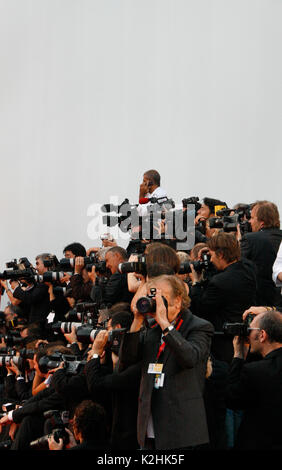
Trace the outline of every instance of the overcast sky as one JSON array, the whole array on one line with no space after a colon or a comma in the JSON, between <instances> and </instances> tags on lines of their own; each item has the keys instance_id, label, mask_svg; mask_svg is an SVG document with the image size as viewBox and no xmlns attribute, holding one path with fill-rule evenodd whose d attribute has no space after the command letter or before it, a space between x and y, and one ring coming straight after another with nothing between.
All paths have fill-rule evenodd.
<instances>
[{"instance_id":1,"label":"overcast sky","mask_svg":"<svg viewBox=\"0 0 282 470\"><path fill-rule=\"evenodd\" d=\"M115 196L121 203L126 196L132 204L137 202L139 187L144 171L155 167L161 173L162 185L176 202L190 196L221 198L230 206L240 202L268 199L278 204L281 213L282 85L282 1L276 0L0 0L0 84L1 224L0 271L4 270L6 261L24 256L33 261L38 252L52 252L61 258L65 244L78 241L87 246L100 245L100 241L89 236L95 205L108 202Z\"/></svg>"}]
</instances>

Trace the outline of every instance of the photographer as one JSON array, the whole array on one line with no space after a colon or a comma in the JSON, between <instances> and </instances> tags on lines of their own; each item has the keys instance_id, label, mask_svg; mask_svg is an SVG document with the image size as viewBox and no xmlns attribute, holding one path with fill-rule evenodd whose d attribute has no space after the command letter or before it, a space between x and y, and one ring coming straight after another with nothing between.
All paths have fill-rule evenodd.
<instances>
[{"instance_id":1,"label":"photographer","mask_svg":"<svg viewBox=\"0 0 282 470\"><path fill-rule=\"evenodd\" d=\"M132 320L132 314L125 311L119 311L112 315L109 321L109 326L107 331L101 331L94 340L91 352L91 359L87 364L85 368L86 379L90 393L94 395L99 391L105 394L110 393L112 401L112 417L110 437L110 446L111 450L120 450L137 449L138 445L136 436L138 395L141 371L139 364L132 366L118 374L118 357L120 341L124 333L116 337L112 345L110 345L111 357L113 365L113 371L107 373L102 367L100 359L104 354L108 345L110 331L122 329L129 330Z\"/></svg>"},{"instance_id":2,"label":"photographer","mask_svg":"<svg viewBox=\"0 0 282 470\"><path fill-rule=\"evenodd\" d=\"M74 273L70 278L70 284L72 291L72 296L76 302L91 302L91 292L93 283L92 282L88 272L84 264L84 257L77 256L79 257L75 257Z\"/></svg>"},{"instance_id":3,"label":"photographer","mask_svg":"<svg viewBox=\"0 0 282 470\"><path fill-rule=\"evenodd\" d=\"M19 427L10 450L25 450L29 449L30 442L35 439L43 435L45 422L44 412L50 410L54 409L63 411L67 409L72 416L75 407L79 402L83 394L83 390L78 389L73 396L63 396L57 393L53 385L53 377L48 386L43 389L27 400L18 408L10 412L5 416L0 419L0 427L4 425L10 425L15 422ZM38 352L37 359L39 363L39 356L44 356L58 352L58 353L70 355L71 351L62 345L49 343L46 347L45 351ZM76 376L72 377L75 381Z\"/></svg>"},{"instance_id":4,"label":"photographer","mask_svg":"<svg viewBox=\"0 0 282 470\"><path fill-rule=\"evenodd\" d=\"M245 257L254 263L257 275L257 305L276 305L281 303L281 295L280 290L273 281L272 276L272 270L282 238L282 230L280 230L280 219L278 209L274 203L267 201L257 201L252 205L250 222L253 232L244 234L241 240L241 248L242 258Z\"/></svg>"},{"instance_id":5,"label":"photographer","mask_svg":"<svg viewBox=\"0 0 282 470\"><path fill-rule=\"evenodd\" d=\"M44 323L51 309L48 288L44 283L39 283L31 284L25 288L21 286L18 282L15 283L15 289L13 293L13 297L23 302L30 307L28 322L33 322ZM51 255L47 253L43 253L36 257L36 269L38 274L41 275L49 270L44 265L44 260L51 260Z\"/></svg>"},{"instance_id":6,"label":"photographer","mask_svg":"<svg viewBox=\"0 0 282 470\"><path fill-rule=\"evenodd\" d=\"M125 334L120 353L120 371L141 361L142 367L137 420L137 434L139 445L144 449L167 449L194 448L208 443L208 433L203 398L203 391L205 380L207 361L209 354L213 328L210 323L195 316L188 309L190 300L183 282L174 275L166 275L151 279L147 284L148 294L156 288L156 293L144 300L150 304L148 316L152 318L151 326L143 328L144 315L139 312L138 308L134 310L134 319L129 333ZM197 427L190 424L197 422ZM174 430L169 434L168 429Z\"/></svg>"},{"instance_id":7,"label":"photographer","mask_svg":"<svg viewBox=\"0 0 282 470\"><path fill-rule=\"evenodd\" d=\"M234 356L228 376L226 395L226 401L229 408L244 410L234 449L247 450L282 450L281 433L282 411L282 387L281 383L282 365L282 313L275 311L267 311L267 312L256 315L250 324L248 331L248 338L236 336L233 341L234 349ZM246 358L250 348L251 353L259 353L263 358L246 364Z\"/></svg>"},{"instance_id":8,"label":"photographer","mask_svg":"<svg viewBox=\"0 0 282 470\"><path fill-rule=\"evenodd\" d=\"M131 255L128 261L139 266L139 272L132 272L130 269L127 275L127 279L130 292L135 293L143 286L146 281L149 272L160 264L164 264L171 267L171 274L175 274L179 271L180 261L176 251L171 247L167 245L160 242L152 242L147 245L145 252L141 257L136 254L135 255ZM127 271L126 267L124 271Z\"/></svg>"},{"instance_id":9,"label":"photographer","mask_svg":"<svg viewBox=\"0 0 282 470\"><path fill-rule=\"evenodd\" d=\"M73 242L65 247L63 250L64 257L68 259L75 258L76 256L79 257L85 257L86 255L86 250L84 246L81 243L77 242ZM62 284L64 282L68 285L70 281L71 275L70 273L66 272L65 271L65 275L61 280Z\"/></svg>"},{"instance_id":10,"label":"photographer","mask_svg":"<svg viewBox=\"0 0 282 470\"><path fill-rule=\"evenodd\" d=\"M72 421L71 426L73 430L73 435L67 427L66 430L69 436L69 443L64 447L68 450L107 450L106 427L106 418L105 411L101 405L90 400L84 400L76 407ZM52 433L48 440L49 450L63 450L64 446L64 443L61 437L57 443Z\"/></svg>"},{"instance_id":11,"label":"photographer","mask_svg":"<svg viewBox=\"0 0 282 470\"><path fill-rule=\"evenodd\" d=\"M93 283L91 294L92 301L102 303L107 306L110 306L119 302L130 302L133 296L128 290L127 275L125 274L121 274L118 269L120 263L127 261L128 257L125 249L116 245L108 250L105 256L106 268L110 270L111 274L105 286L102 288L97 278L97 274L95 272L95 268L93 269L91 274Z\"/></svg>"},{"instance_id":12,"label":"photographer","mask_svg":"<svg viewBox=\"0 0 282 470\"><path fill-rule=\"evenodd\" d=\"M191 263L193 281L190 291L190 295L192 302L191 308L193 313L210 321L215 326L215 331L221 333L224 322L235 322L240 321L243 312L251 305L255 305L256 301L256 278L254 270L251 264L248 260L241 260L239 243L236 239L235 235L223 232L219 232L210 239L207 243L211 262L217 271L206 284L201 282L201 273L197 273ZM222 334L215 334L212 344L212 353L216 359L230 363L233 356L232 342L230 338Z\"/></svg>"},{"instance_id":13,"label":"photographer","mask_svg":"<svg viewBox=\"0 0 282 470\"><path fill-rule=\"evenodd\" d=\"M218 208L227 207L225 202L219 201L221 200L205 197L204 196L203 202L197 212L195 219L195 226L196 232L198 231L205 234L208 239L216 232L216 229L210 229L209 224L209 219L215 217ZM200 238L196 236L196 242L206 242L206 240Z\"/></svg>"},{"instance_id":14,"label":"photographer","mask_svg":"<svg viewBox=\"0 0 282 470\"><path fill-rule=\"evenodd\" d=\"M29 356L25 358L24 352L27 351L32 350L34 343L26 343L26 348L18 349L20 348L15 348L9 362L6 363L7 375L4 382L4 400L7 401L12 400L19 403L31 397L32 395L32 386L35 374L34 367L33 358ZM11 353L7 352L6 358L8 359Z\"/></svg>"}]
</instances>

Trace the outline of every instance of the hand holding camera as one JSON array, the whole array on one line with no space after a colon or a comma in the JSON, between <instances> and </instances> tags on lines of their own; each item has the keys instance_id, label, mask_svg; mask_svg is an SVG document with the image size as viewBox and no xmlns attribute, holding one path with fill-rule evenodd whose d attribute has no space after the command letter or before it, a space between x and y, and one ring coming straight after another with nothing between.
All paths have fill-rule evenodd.
<instances>
[{"instance_id":1,"label":"hand holding camera","mask_svg":"<svg viewBox=\"0 0 282 470\"><path fill-rule=\"evenodd\" d=\"M160 325L161 329L163 330L169 326L170 326L170 322L168 320L167 312L167 308L165 304L163 299L161 290L160 289L156 289L155 299L156 303L156 307L155 318L156 322Z\"/></svg>"},{"instance_id":2,"label":"hand holding camera","mask_svg":"<svg viewBox=\"0 0 282 470\"><path fill-rule=\"evenodd\" d=\"M106 330L101 330L97 335L93 343L90 355L97 354L100 356L101 356L104 351L106 345L108 341L108 331Z\"/></svg>"},{"instance_id":3,"label":"hand holding camera","mask_svg":"<svg viewBox=\"0 0 282 470\"><path fill-rule=\"evenodd\" d=\"M77 274L81 274L84 267L84 258L79 256L75 258L75 268L74 272Z\"/></svg>"},{"instance_id":4,"label":"hand holding camera","mask_svg":"<svg viewBox=\"0 0 282 470\"><path fill-rule=\"evenodd\" d=\"M233 339L234 357L238 358L243 359L245 360L249 351L250 345L246 337L242 336L235 336Z\"/></svg>"}]
</instances>

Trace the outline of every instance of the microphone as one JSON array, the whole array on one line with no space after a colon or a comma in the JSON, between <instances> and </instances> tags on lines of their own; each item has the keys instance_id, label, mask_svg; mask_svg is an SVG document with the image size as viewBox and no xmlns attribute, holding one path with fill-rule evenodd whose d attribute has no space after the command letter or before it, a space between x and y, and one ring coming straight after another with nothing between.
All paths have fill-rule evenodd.
<instances>
[{"instance_id":1,"label":"microphone","mask_svg":"<svg viewBox=\"0 0 282 470\"><path fill-rule=\"evenodd\" d=\"M146 204L151 201L150 200L149 198L142 197L144 198L140 198L139 200L139 204Z\"/></svg>"}]
</instances>

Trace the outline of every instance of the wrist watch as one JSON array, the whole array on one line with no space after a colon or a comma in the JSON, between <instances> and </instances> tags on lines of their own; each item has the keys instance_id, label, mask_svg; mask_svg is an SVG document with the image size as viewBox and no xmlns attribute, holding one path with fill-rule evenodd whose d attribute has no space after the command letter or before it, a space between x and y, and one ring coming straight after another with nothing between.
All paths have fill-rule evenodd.
<instances>
[{"instance_id":1,"label":"wrist watch","mask_svg":"<svg viewBox=\"0 0 282 470\"><path fill-rule=\"evenodd\" d=\"M96 359L100 358L99 354L95 353L94 353L92 357L92 359Z\"/></svg>"},{"instance_id":2,"label":"wrist watch","mask_svg":"<svg viewBox=\"0 0 282 470\"><path fill-rule=\"evenodd\" d=\"M173 328L174 330L174 326L172 325L170 325L163 330L163 334L165 334L172 330Z\"/></svg>"}]
</instances>

